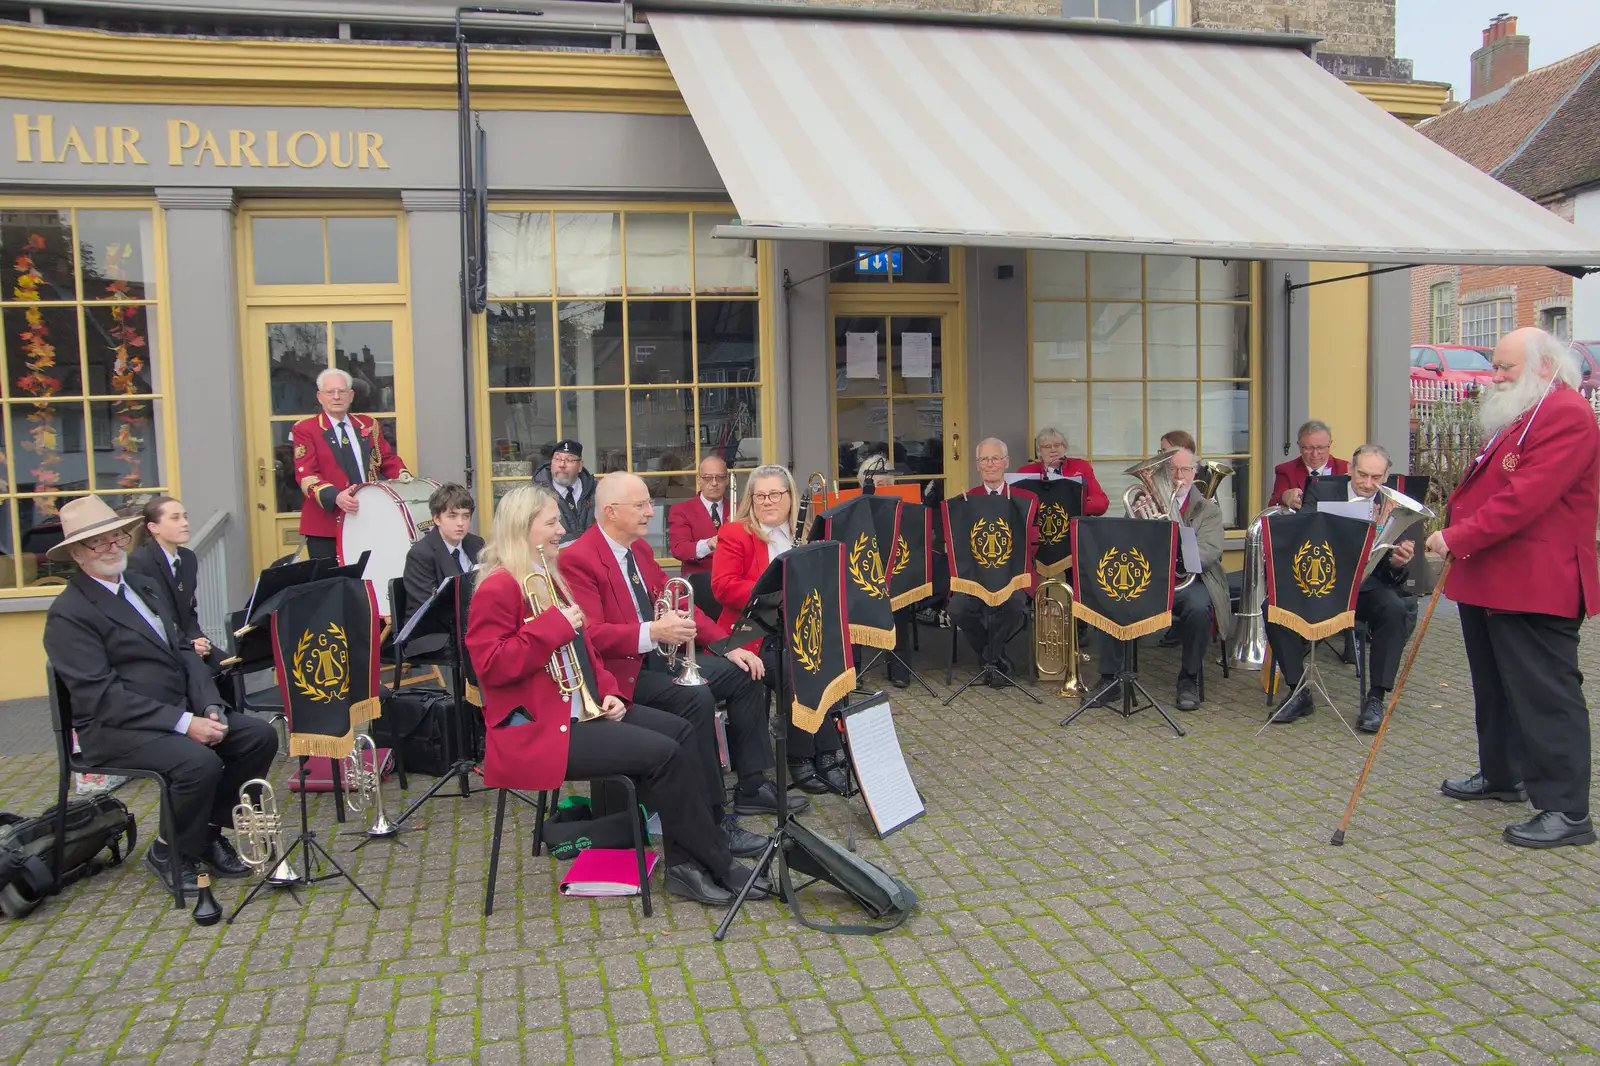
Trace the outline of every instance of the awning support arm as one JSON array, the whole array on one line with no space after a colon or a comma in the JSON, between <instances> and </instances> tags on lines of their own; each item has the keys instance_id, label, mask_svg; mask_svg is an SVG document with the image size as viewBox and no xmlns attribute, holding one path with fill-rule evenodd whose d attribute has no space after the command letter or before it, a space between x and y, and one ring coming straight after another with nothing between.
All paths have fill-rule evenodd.
<instances>
[{"instance_id":1,"label":"awning support arm","mask_svg":"<svg viewBox=\"0 0 1600 1066\"><path fill-rule=\"evenodd\" d=\"M893 244L864 250L853 259L828 267L823 270L794 281L788 280L788 271L785 270L784 288L786 292L811 280L831 274L842 268L858 264L863 261L881 253L906 248L904 244Z\"/></svg>"}]
</instances>

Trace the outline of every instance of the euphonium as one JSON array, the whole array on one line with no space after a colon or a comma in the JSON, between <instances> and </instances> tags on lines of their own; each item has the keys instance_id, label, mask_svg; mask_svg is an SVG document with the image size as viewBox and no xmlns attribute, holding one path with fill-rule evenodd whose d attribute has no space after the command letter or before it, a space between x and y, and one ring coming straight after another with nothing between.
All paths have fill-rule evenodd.
<instances>
[{"instance_id":1,"label":"euphonium","mask_svg":"<svg viewBox=\"0 0 1600 1066\"><path fill-rule=\"evenodd\" d=\"M1081 697L1086 693L1080 675L1080 656L1077 637L1077 625L1073 615L1073 592L1070 585L1059 575L1043 581L1036 590L1034 624L1036 666L1041 680L1065 682L1057 694L1064 697Z\"/></svg>"},{"instance_id":2,"label":"euphonium","mask_svg":"<svg viewBox=\"0 0 1600 1066\"><path fill-rule=\"evenodd\" d=\"M1264 626L1263 605L1265 592L1263 523L1272 515L1292 513L1290 509L1275 505L1263 510L1254 518L1247 530L1242 566L1241 593L1230 644L1233 657L1238 664L1257 670L1265 664L1268 648Z\"/></svg>"},{"instance_id":3,"label":"euphonium","mask_svg":"<svg viewBox=\"0 0 1600 1066\"><path fill-rule=\"evenodd\" d=\"M369 817L366 833L369 837L388 837L397 834L400 828L389 821L384 810L382 792L382 772L378 762L378 751L374 740L369 734L359 733L355 736L352 750L344 761L344 773L346 785L345 799L347 808L354 814L368 813Z\"/></svg>"},{"instance_id":4,"label":"euphonium","mask_svg":"<svg viewBox=\"0 0 1600 1066\"><path fill-rule=\"evenodd\" d=\"M1372 574L1376 567L1413 524L1422 519L1431 520L1436 517L1434 512L1423 504L1386 485L1379 485L1374 503L1376 510L1375 517L1378 529L1363 572L1363 580Z\"/></svg>"},{"instance_id":5,"label":"euphonium","mask_svg":"<svg viewBox=\"0 0 1600 1066\"><path fill-rule=\"evenodd\" d=\"M800 526L795 538L796 546L808 543L811 527L820 502L824 502L827 489L827 480L821 471L814 471L807 477L806 494L800 509Z\"/></svg>"},{"instance_id":6,"label":"euphonium","mask_svg":"<svg viewBox=\"0 0 1600 1066\"><path fill-rule=\"evenodd\" d=\"M669 645L658 642L656 647L665 658L669 671L678 668L678 660L682 658L682 669L674 679L674 684L687 687L707 685L698 669L695 644L692 635L683 645ZM692 585L685 578L675 577L666 582L661 595L656 602L655 619L660 620L669 613L686 614L692 619L694 611L694 597Z\"/></svg>"},{"instance_id":7,"label":"euphonium","mask_svg":"<svg viewBox=\"0 0 1600 1066\"><path fill-rule=\"evenodd\" d=\"M574 643L570 642L556 650L546 667L561 694L563 702L567 702L575 695L580 696L579 721L588 721L601 716L602 712L586 685L581 663ZM531 572L523 581L523 590L530 606L530 618L550 606L561 609L571 605L563 598L558 582L549 571L542 545L537 550L540 565L544 570Z\"/></svg>"},{"instance_id":8,"label":"euphonium","mask_svg":"<svg viewBox=\"0 0 1600 1066\"><path fill-rule=\"evenodd\" d=\"M282 824L272 785L264 779L256 778L247 781L241 786L238 803L233 812L236 849L242 861L255 870L266 875L272 885L289 885L299 881L299 877L286 860L278 861L284 852L281 843ZM253 802L249 792L252 787L257 787L259 799Z\"/></svg>"},{"instance_id":9,"label":"euphonium","mask_svg":"<svg viewBox=\"0 0 1600 1066\"><path fill-rule=\"evenodd\" d=\"M1151 520L1180 521L1181 515L1173 489L1169 467L1179 449L1167 449L1151 457L1125 469L1124 474L1136 477L1140 483L1129 488L1124 494L1124 506L1127 517ZM1186 574L1174 583L1174 591L1180 590L1192 583L1196 575Z\"/></svg>"}]
</instances>

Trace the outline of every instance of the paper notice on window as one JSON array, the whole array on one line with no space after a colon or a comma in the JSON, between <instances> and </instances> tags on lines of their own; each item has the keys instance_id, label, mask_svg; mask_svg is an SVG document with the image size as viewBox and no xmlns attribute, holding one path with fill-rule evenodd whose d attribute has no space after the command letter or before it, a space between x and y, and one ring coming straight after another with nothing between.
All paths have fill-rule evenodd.
<instances>
[{"instance_id":1,"label":"paper notice on window","mask_svg":"<svg viewBox=\"0 0 1600 1066\"><path fill-rule=\"evenodd\" d=\"M879 837L883 837L921 816L925 811L921 797L913 782L897 737L890 706L886 698L880 697L857 709L848 710L843 717L850 754L857 778Z\"/></svg>"},{"instance_id":2,"label":"paper notice on window","mask_svg":"<svg viewBox=\"0 0 1600 1066\"><path fill-rule=\"evenodd\" d=\"M907 378L924 379L931 379L933 373L932 362L932 333L908 333L901 334L902 364L902 375Z\"/></svg>"},{"instance_id":3,"label":"paper notice on window","mask_svg":"<svg viewBox=\"0 0 1600 1066\"><path fill-rule=\"evenodd\" d=\"M846 377L853 379L878 379L878 336L877 332L867 333L846 332Z\"/></svg>"}]
</instances>

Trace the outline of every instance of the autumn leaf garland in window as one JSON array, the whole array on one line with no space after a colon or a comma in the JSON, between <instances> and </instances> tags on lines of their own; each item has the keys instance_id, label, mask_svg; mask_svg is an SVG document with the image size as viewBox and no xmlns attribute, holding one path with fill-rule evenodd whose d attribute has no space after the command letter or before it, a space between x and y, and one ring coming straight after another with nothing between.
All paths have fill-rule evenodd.
<instances>
[{"instance_id":1,"label":"autumn leaf garland in window","mask_svg":"<svg viewBox=\"0 0 1600 1066\"><path fill-rule=\"evenodd\" d=\"M120 302L132 298L126 266L134 248L126 244L113 244L107 247L104 269L107 279L106 290L116 302L111 309L112 325L109 331L113 345L112 388L115 393L129 395L139 393L138 377L146 366L144 355L146 340L137 327L140 308ZM141 453L145 439L138 432L148 424L148 404L138 399L118 400L113 407L118 423L113 442L116 458L128 468L119 476L118 485L123 488L136 488L142 486Z\"/></svg>"},{"instance_id":2,"label":"autumn leaf garland in window","mask_svg":"<svg viewBox=\"0 0 1600 1066\"><path fill-rule=\"evenodd\" d=\"M25 324L17 339L22 347L25 372L15 382L17 388L33 397L33 407L26 417L30 424L27 439L21 441L21 447L37 456L37 465L29 471L34 477L35 491L49 493L59 484L61 459L52 397L59 395L62 383L56 373L56 351L50 340L41 309L31 305L24 313ZM37 302L40 298L38 290L45 280L34 264L34 255L45 248L45 237L31 232L15 262L17 276L12 296L20 302ZM39 498L36 504L43 515L55 515L58 511L57 498L52 495Z\"/></svg>"}]
</instances>

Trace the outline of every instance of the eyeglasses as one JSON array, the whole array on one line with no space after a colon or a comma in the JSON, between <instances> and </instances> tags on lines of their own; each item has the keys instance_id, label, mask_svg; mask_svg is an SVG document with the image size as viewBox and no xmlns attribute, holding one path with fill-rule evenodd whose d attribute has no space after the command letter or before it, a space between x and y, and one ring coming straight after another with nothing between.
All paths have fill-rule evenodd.
<instances>
[{"instance_id":1,"label":"eyeglasses","mask_svg":"<svg viewBox=\"0 0 1600 1066\"><path fill-rule=\"evenodd\" d=\"M1316 445L1301 444L1299 447L1301 452L1326 452L1331 450L1331 444L1318 446Z\"/></svg>"},{"instance_id":2,"label":"eyeglasses","mask_svg":"<svg viewBox=\"0 0 1600 1066\"><path fill-rule=\"evenodd\" d=\"M327 389L322 391L324 395L334 398L354 395L354 389Z\"/></svg>"},{"instance_id":3,"label":"eyeglasses","mask_svg":"<svg viewBox=\"0 0 1600 1066\"><path fill-rule=\"evenodd\" d=\"M752 498L756 501L762 503L776 503L781 501L789 495L789 490L785 489L771 492L758 492L752 494Z\"/></svg>"},{"instance_id":4,"label":"eyeglasses","mask_svg":"<svg viewBox=\"0 0 1600 1066\"><path fill-rule=\"evenodd\" d=\"M83 542L85 547L98 554L125 547L131 540L131 535L125 531L120 531L115 533L107 534L91 538Z\"/></svg>"},{"instance_id":5,"label":"eyeglasses","mask_svg":"<svg viewBox=\"0 0 1600 1066\"><path fill-rule=\"evenodd\" d=\"M699 479L704 482L713 483L719 483L726 482L730 479L728 474L714 475L716 474L699 474Z\"/></svg>"},{"instance_id":6,"label":"eyeglasses","mask_svg":"<svg viewBox=\"0 0 1600 1066\"><path fill-rule=\"evenodd\" d=\"M1008 456L979 456L976 461L981 464L988 464L1005 462Z\"/></svg>"},{"instance_id":7,"label":"eyeglasses","mask_svg":"<svg viewBox=\"0 0 1600 1066\"><path fill-rule=\"evenodd\" d=\"M1172 467L1170 472L1174 475L1192 476L1195 472L1196 468L1192 466L1186 467Z\"/></svg>"}]
</instances>

